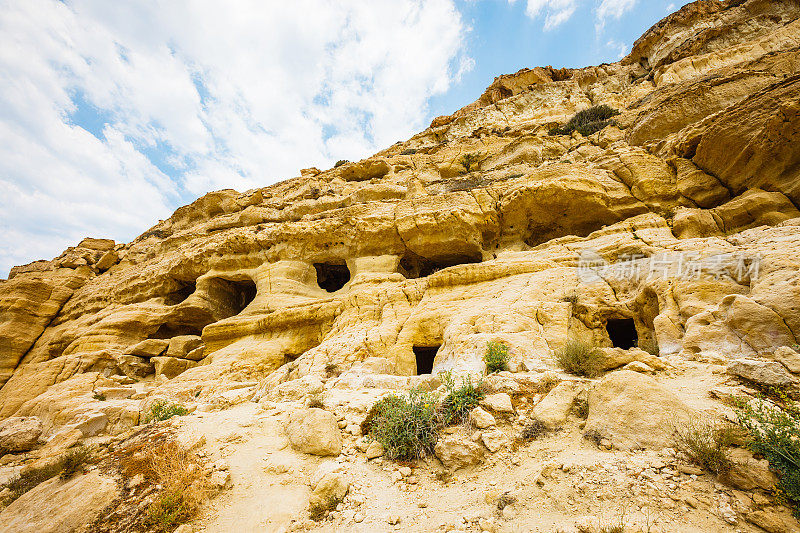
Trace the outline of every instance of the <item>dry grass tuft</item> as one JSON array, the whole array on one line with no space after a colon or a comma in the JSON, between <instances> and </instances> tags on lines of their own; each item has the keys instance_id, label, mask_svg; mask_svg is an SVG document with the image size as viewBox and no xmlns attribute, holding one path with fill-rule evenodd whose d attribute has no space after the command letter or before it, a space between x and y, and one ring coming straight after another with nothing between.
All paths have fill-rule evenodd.
<instances>
[{"instance_id":1,"label":"dry grass tuft","mask_svg":"<svg viewBox=\"0 0 800 533\"><path fill-rule=\"evenodd\" d=\"M691 461L699 466L716 475L722 475L730 469L731 463L728 454L728 448L732 445L734 438L734 427L728 424L717 423L700 420L691 420L687 422L674 424L675 442L678 449L688 456Z\"/></svg>"}]
</instances>

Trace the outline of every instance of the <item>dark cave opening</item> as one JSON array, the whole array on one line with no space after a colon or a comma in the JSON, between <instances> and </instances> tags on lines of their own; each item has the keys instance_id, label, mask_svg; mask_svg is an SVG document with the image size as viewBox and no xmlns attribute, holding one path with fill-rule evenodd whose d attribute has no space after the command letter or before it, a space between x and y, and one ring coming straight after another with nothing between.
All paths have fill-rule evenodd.
<instances>
[{"instance_id":1,"label":"dark cave opening","mask_svg":"<svg viewBox=\"0 0 800 533\"><path fill-rule=\"evenodd\" d=\"M413 349L416 361L417 375L427 374L431 374L433 369L434 360L439 350L440 346L414 346Z\"/></svg>"},{"instance_id":2,"label":"dark cave opening","mask_svg":"<svg viewBox=\"0 0 800 533\"><path fill-rule=\"evenodd\" d=\"M470 255L464 254L457 254L444 256L440 256L433 258L425 258L411 252L407 252L400 261L399 268L400 272L408 279L413 279L426 277L442 269L453 266L464 264L480 263L483 256L479 253Z\"/></svg>"},{"instance_id":3,"label":"dark cave opening","mask_svg":"<svg viewBox=\"0 0 800 533\"><path fill-rule=\"evenodd\" d=\"M215 278L208 281L207 291L209 299L215 303L218 308L218 312L221 318L225 318L239 314L253 301L257 294L257 287L253 280L248 278L233 280L221 278Z\"/></svg>"},{"instance_id":4,"label":"dark cave opening","mask_svg":"<svg viewBox=\"0 0 800 533\"><path fill-rule=\"evenodd\" d=\"M329 292L336 292L345 286L350 280L351 274L346 263L314 263L314 267L317 275L317 282L319 287Z\"/></svg>"},{"instance_id":5,"label":"dark cave opening","mask_svg":"<svg viewBox=\"0 0 800 533\"><path fill-rule=\"evenodd\" d=\"M628 349L638 346L638 336L634 320L630 318L624 319L609 319L606 325L606 329L613 346L617 348Z\"/></svg>"},{"instance_id":6,"label":"dark cave opening","mask_svg":"<svg viewBox=\"0 0 800 533\"><path fill-rule=\"evenodd\" d=\"M240 313L255 299L257 292L257 288L254 282L248 279L237 281L227 280L230 292L230 303L236 315Z\"/></svg>"},{"instance_id":7,"label":"dark cave opening","mask_svg":"<svg viewBox=\"0 0 800 533\"><path fill-rule=\"evenodd\" d=\"M176 288L165 295L164 300L165 305L170 305L168 306L176 305L184 301L196 291L196 281L175 280Z\"/></svg>"},{"instance_id":8,"label":"dark cave opening","mask_svg":"<svg viewBox=\"0 0 800 533\"><path fill-rule=\"evenodd\" d=\"M160 326L154 334L150 335L150 338L157 339L170 339L173 337L183 335L195 335L200 336L202 332L202 329L195 326L183 324L173 324L165 323Z\"/></svg>"}]
</instances>

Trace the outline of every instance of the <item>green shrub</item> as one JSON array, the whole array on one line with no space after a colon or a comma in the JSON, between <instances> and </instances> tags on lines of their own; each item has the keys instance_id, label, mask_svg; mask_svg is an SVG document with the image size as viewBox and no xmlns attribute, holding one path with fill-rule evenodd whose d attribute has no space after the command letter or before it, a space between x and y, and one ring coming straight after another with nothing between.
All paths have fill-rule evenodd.
<instances>
[{"instance_id":1,"label":"green shrub","mask_svg":"<svg viewBox=\"0 0 800 533\"><path fill-rule=\"evenodd\" d=\"M332 495L324 502L316 501L309 505L309 515L310 519L317 522L323 520L328 513L336 509L341 500Z\"/></svg>"},{"instance_id":2,"label":"green shrub","mask_svg":"<svg viewBox=\"0 0 800 533\"><path fill-rule=\"evenodd\" d=\"M481 158L481 154L478 152L473 152L462 155L459 162L467 173L473 170Z\"/></svg>"},{"instance_id":3,"label":"green shrub","mask_svg":"<svg viewBox=\"0 0 800 533\"><path fill-rule=\"evenodd\" d=\"M98 392L94 392L93 396L93 399L100 401L104 401L107 399L105 394Z\"/></svg>"},{"instance_id":4,"label":"green shrub","mask_svg":"<svg viewBox=\"0 0 800 533\"><path fill-rule=\"evenodd\" d=\"M510 358L509 347L503 343L495 342L489 342L485 353L483 359L486 365L486 372L491 373L508 370L508 362Z\"/></svg>"},{"instance_id":5,"label":"green shrub","mask_svg":"<svg viewBox=\"0 0 800 533\"><path fill-rule=\"evenodd\" d=\"M179 404L170 402L163 399L159 399L152 404L149 412L145 419L145 423L148 423L152 421L161 421L166 420L174 416L183 416L189 414L189 411L183 406Z\"/></svg>"},{"instance_id":6,"label":"green shrub","mask_svg":"<svg viewBox=\"0 0 800 533\"><path fill-rule=\"evenodd\" d=\"M478 406L479 402L485 397L482 381L473 385L471 376L462 377L461 386L456 388L454 379L451 372L442 372L440 377L447 390L447 394L441 405L443 423L447 425L462 422L467 418L471 410Z\"/></svg>"},{"instance_id":7,"label":"green shrub","mask_svg":"<svg viewBox=\"0 0 800 533\"><path fill-rule=\"evenodd\" d=\"M751 442L747 445L753 452L761 455L767 459L772 469L777 473L779 480L778 487L780 496L793 508L796 517L800 517L800 413L793 403L789 409L781 409L775 405L762 400L741 405L737 410L738 423L750 434Z\"/></svg>"},{"instance_id":8,"label":"green shrub","mask_svg":"<svg viewBox=\"0 0 800 533\"><path fill-rule=\"evenodd\" d=\"M93 451L90 447L79 445L67 451L61 459L62 470L60 474L61 479L67 479L71 477L75 474L83 471L84 466L93 458Z\"/></svg>"},{"instance_id":9,"label":"green shrub","mask_svg":"<svg viewBox=\"0 0 800 533\"><path fill-rule=\"evenodd\" d=\"M600 353L591 343L577 339L570 339L556 354L556 360L558 365L564 370L569 373L581 376L592 377L597 376L601 370L602 357Z\"/></svg>"},{"instance_id":10,"label":"green shrub","mask_svg":"<svg viewBox=\"0 0 800 533\"><path fill-rule=\"evenodd\" d=\"M414 148L409 148L404 150L399 154L402 155L411 155L416 154L418 150Z\"/></svg>"},{"instance_id":11,"label":"green shrub","mask_svg":"<svg viewBox=\"0 0 800 533\"><path fill-rule=\"evenodd\" d=\"M192 516L193 511L187 504L182 495L180 490L171 489L160 492L147 509L148 523L166 528L170 528L186 521Z\"/></svg>"},{"instance_id":12,"label":"green shrub","mask_svg":"<svg viewBox=\"0 0 800 533\"><path fill-rule=\"evenodd\" d=\"M423 456L432 450L438 438L441 422L436 396L413 388L406 397L391 394L376 402L364 422L368 429L368 434L383 446L388 459L412 460Z\"/></svg>"},{"instance_id":13,"label":"green shrub","mask_svg":"<svg viewBox=\"0 0 800 533\"><path fill-rule=\"evenodd\" d=\"M0 490L9 489L9 495L4 503L9 504L21 496L41 483L60 474L62 470L62 464L60 460L40 467L26 469L21 473L16 475L2 485L0 485Z\"/></svg>"},{"instance_id":14,"label":"green shrub","mask_svg":"<svg viewBox=\"0 0 800 533\"><path fill-rule=\"evenodd\" d=\"M699 466L716 475L722 475L730 469L731 463L728 454L728 450L733 443L734 437L733 428L728 425L709 422L702 420L692 420L678 425L674 428L676 445L678 449L688 456L691 461Z\"/></svg>"},{"instance_id":15,"label":"green shrub","mask_svg":"<svg viewBox=\"0 0 800 533\"><path fill-rule=\"evenodd\" d=\"M324 401L322 393L317 392L309 395L308 404L308 408L315 408L324 409Z\"/></svg>"},{"instance_id":16,"label":"green shrub","mask_svg":"<svg viewBox=\"0 0 800 533\"><path fill-rule=\"evenodd\" d=\"M573 131L577 131L583 135L587 136L615 123L611 118L620 114L620 112L606 105L599 105L579 112L575 115L563 126L551 129L549 133L552 135L570 135Z\"/></svg>"},{"instance_id":17,"label":"green shrub","mask_svg":"<svg viewBox=\"0 0 800 533\"><path fill-rule=\"evenodd\" d=\"M351 161L345 160L340 160L335 163L334 168L337 168L341 166L350 162Z\"/></svg>"}]
</instances>

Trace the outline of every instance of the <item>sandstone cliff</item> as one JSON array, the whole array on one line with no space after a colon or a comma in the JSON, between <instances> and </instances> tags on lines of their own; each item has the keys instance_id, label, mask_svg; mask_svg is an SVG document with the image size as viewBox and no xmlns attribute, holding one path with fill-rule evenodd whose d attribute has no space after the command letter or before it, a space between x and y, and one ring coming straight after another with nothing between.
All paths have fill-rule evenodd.
<instances>
[{"instance_id":1,"label":"sandstone cliff","mask_svg":"<svg viewBox=\"0 0 800 533\"><path fill-rule=\"evenodd\" d=\"M318 381L336 399L350 391L400 389L431 382L439 371L482 372L487 341L502 341L512 348L511 371L525 376L560 372L553 355L571 338L622 351L618 365L649 360L636 346L659 355L678 377L685 361L707 370L710 382L677 383L698 399L692 407L720 413L725 407L708 399L708 391L727 377L717 371L733 359L776 361L776 351L800 343L800 6L791 0L701 1L688 4L647 31L620 62L578 69L533 68L497 78L479 99L450 116L436 118L428 129L369 158L324 171L305 169L299 177L244 193L228 190L209 193L126 244L88 238L55 259L14 268L0 288L0 417L39 417L44 438L69 428L81 428L84 436L125 434L158 397L167 397L211 411L244 400L301 400ZM592 135L549 133L580 111L599 104L619 110L613 124ZM583 280L587 256L605 267ZM613 444L622 450L634 438L626 428ZM589 429L609 422L594 412L587 422ZM363 371L381 357L380 372ZM656 438L651 449L668 445ZM107 389L107 401L94 397Z\"/></svg>"}]
</instances>

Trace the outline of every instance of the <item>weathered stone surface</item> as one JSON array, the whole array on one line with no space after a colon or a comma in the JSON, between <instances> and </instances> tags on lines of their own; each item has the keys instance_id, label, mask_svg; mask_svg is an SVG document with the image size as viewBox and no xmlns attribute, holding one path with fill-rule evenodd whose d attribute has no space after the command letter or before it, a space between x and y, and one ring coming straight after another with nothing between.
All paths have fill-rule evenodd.
<instances>
[{"instance_id":1,"label":"weathered stone surface","mask_svg":"<svg viewBox=\"0 0 800 533\"><path fill-rule=\"evenodd\" d=\"M312 477L312 493L309 499L309 505L325 505L332 499L340 502L345 496L349 490L350 482L348 476L343 470L342 466L334 466L324 462L317 470Z\"/></svg>"},{"instance_id":2,"label":"weathered stone surface","mask_svg":"<svg viewBox=\"0 0 800 533\"><path fill-rule=\"evenodd\" d=\"M488 450L493 453L498 451L503 447L510 444L510 440L503 431L498 428L495 428L488 430L481 433L481 440Z\"/></svg>"},{"instance_id":3,"label":"weathered stone surface","mask_svg":"<svg viewBox=\"0 0 800 533\"><path fill-rule=\"evenodd\" d=\"M379 442L375 441L371 441L367 447L365 454L367 459L373 459L379 457L383 455L385 451L383 447Z\"/></svg>"},{"instance_id":4,"label":"weathered stone surface","mask_svg":"<svg viewBox=\"0 0 800 533\"><path fill-rule=\"evenodd\" d=\"M476 407L470 412L469 419L470 423L479 429L484 429L493 426L496 422L494 417L489 413L480 407Z\"/></svg>"},{"instance_id":5,"label":"weathered stone surface","mask_svg":"<svg viewBox=\"0 0 800 533\"><path fill-rule=\"evenodd\" d=\"M511 398L507 393L496 393L487 395L481 402L481 405L492 411L500 413L510 413L514 411Z\"/></svg>"},{"instance_id":6,"label":"weathered stone surface","mask_svg":"<svg viewBox=\"0 0 800 533\"><path fill-rule=\"evenodd\" d=\"M532 412L533 417L544 423L547 427L553 429L561 426L565 423L575 401L577 397L584 389L582 385L577 383L567 381L563 381L547 394L534 408Z\"/></svg>"},{"instance_id":7,"label":"weathered stone surface","mask_svg":"<svg viewBox=\"0 0 800 533\"><path fill-rule=\"evenodd\" d=\"M725 482L741 490L751 490L759 488L766 491L772 490L778 482L776 475L770 470L768 461L764 459L760 460L756 460L750 452L744 449L738 448L734 448L730 451L729 458L731 461L731 468L724 476Z\"/></svg>"},{"instance_id":8,"label":"weathered stone surface","mask_svg":"<svg viewBox=\"0 0 800 533\"><path fill-rule=\"evenodd\" d=\"M434 452L436 456L446 468L454 470L460 468L478 464L483 461L485 449L482 445L460 435L443 435L438 441L435 446Z\"/></svg>"},{"instance_id":9,"label":"weathered stone surface","mask_svg":"<svg viewBox=\"0 0 800 533\"><path fill-rule=\"evenodd\" d=\"M288 416L285 426L286 433L292 445L296 450L314 455L329 456L340 455L342 447L342 438L335 418L332 413L317 408L293 410Z\"/></svg>"},{"instance_id":10,"label":"weathered stone surface","mask_svg":"<svg viewBox=\"0 0 800 533\"><path fill-rule=\"evenodd\" d=\"M626 370L618 370L604 377L588 394L589 414L585 427L585 431L595 431L612 442L614 447L625 450L640 447L659 449L673 445L673 427L692 416L692 411L671 392L660 386L654 378L639 373Z\"/></svg>"},{"instance_id":11,"label":"weathered stone surface","mask_svg":"<svg viewBox=\"0 0 800 533\"><path fill-rule=\"evenodd\" d=\"M171 341L160 339L147 339L137 344L129 350L129 354L131 355L150 358L162 355L169 345Z\"/></svg>"},{"instance_id":12,"label":"weathered stone surface","mask_svg":"<svg viewBox=\"0 0 800 533\"><path fill-rule=\"evenodd\" d=\"M797 379L792 376L787 371L779 362L753 359L736 359L729 362L727 368L728 373L762 385L771 386L785 386L792 385L797 383Z\"/></svg>"},{"instance_id":13,"label":"weathered stone surface","mask_svg":"<svg viewBox=\"0 0 800 533\"><path fill-rule=\"evenodd\" d=\"M58 533L76 530L91 523L118 495L119 490L115 481L96 472L92 472L63 481L57 476L40 484L16 500L0 513L0 523L5 530L23 533Z\"/></svg>"},{"instance_id":14,"label":"weathered stone surface","mask_svg":"<svg viewBox=\"0 0 800 533\"><path fill-rule=\"evenodd\" d=\"M195 362L187 359L163 356L150 358L150 361L154 364L154 368L156 376L163 375L169 379L174 378L195 365Z\"/></svg>"},{"instance_id":15,"label":"weathered stone surface","mask_svg":"<svg viewBox=\"0 0 800 533\"><path fill-rule=\"evenodd\" d=\"M43 425L40 419L36 417L11 417L0 422L0 451L5 452L22 452L30 450L36 445L43 430Z\"/></svg>"},{"instance_id":16,"label":"weathered stone surface","mask_svg":"<svg viewBox=\"0 0 800 533\"><path fill-rule=\"evenodd\" d=\"M787 346L782 346L775 350L773 358L781 363L786 369L795 374L800 373L800 353Z\"/></svg>"},{"instance_id":17,"label":"weathered stone surface","mask_svg":"<svg viewBox=\"0 0 800 533\"><path fill-rule=\"evenodd\" d=\"M186 358L189 353L203 345L203 342L200 336L194 335L179 335L171 338L166 351L164 355L168 357L181 358Z\"/></svg>"}]
</instances>

